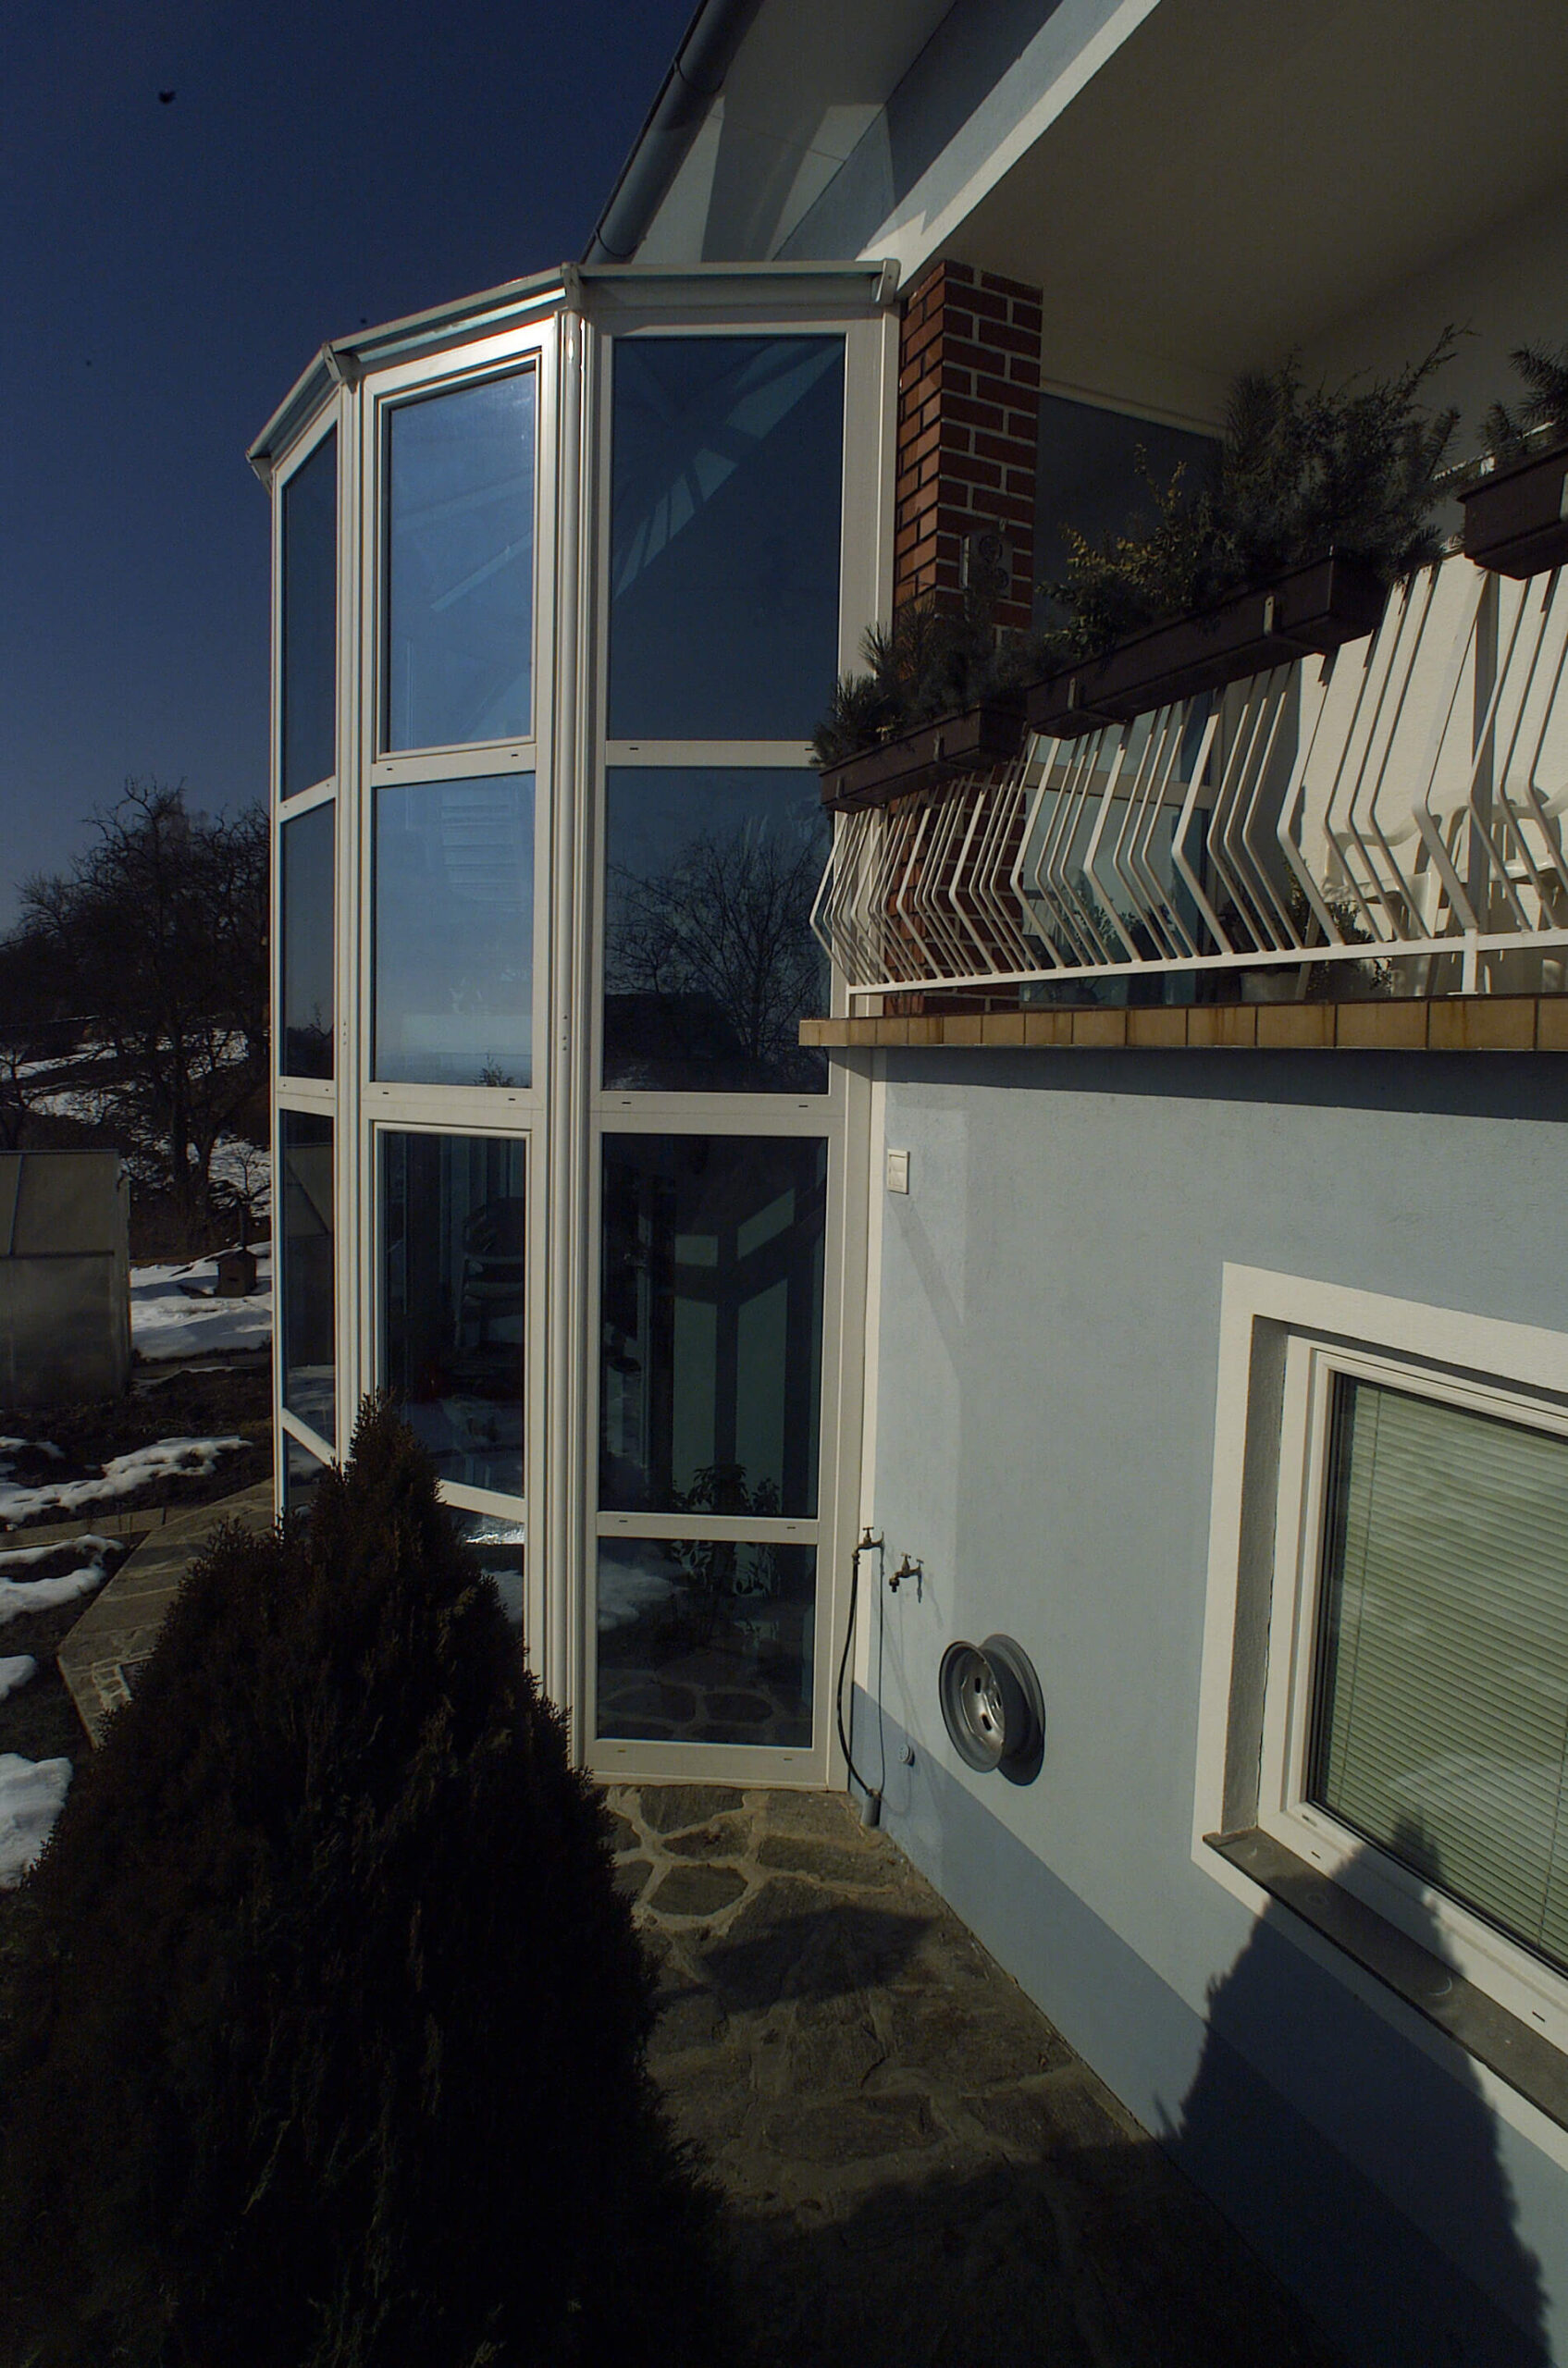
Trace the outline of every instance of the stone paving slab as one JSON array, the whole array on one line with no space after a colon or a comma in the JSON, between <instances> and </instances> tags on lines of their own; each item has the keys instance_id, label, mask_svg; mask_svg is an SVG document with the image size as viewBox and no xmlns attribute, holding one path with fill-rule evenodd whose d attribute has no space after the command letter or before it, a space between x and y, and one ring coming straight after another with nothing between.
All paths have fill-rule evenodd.
<instances>
[{"instance_id":1,"label":"stone paving slab","mask_svg":"<svg viewBox=\"0 0 1568 2368\"><path fill-rule=\"evenodd\" d=\"M202 1555L215 1528L226 1519L258 1532L272 1526L273 1490L270 1479L225 1498L172 1513L147 1536L95 1597L61 1644L56 1662L93 1745L99 1743L108 1713L129 1698L135 1668L150 1656L164 1619L187 1571Z\"/></svg>"},{"instance_id":2,"label":"stone paving slab","mask_svg":"<svg viewBox=\"0 0 1568 2368\"><path fill-rule=\"evenodd\" d=\"M729 2204L740 2300L761 2361L789 2368L1337 2368L1339 2354L884 1835L866 1831L842 1796L711 1786L648 1785L609 1791L619 1880L660 1969L660 2016L649 2060L680 2132L704 2153Z\"/></svg>"}]
</instances>

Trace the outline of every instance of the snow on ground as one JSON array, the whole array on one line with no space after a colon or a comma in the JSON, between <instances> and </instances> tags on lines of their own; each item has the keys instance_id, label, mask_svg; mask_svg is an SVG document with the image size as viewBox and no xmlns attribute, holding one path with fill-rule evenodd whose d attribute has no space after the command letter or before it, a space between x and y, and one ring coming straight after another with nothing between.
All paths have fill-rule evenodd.
<instances>
[{"instance_id":1,"label":"snow on ground","mask_svg":"<svg viewBox=\"0 0 1568 2368\"><path fill-rule=\"evenodd\" d=\"M0 1627L16 1618L54 1609L95 1590L105 1575L105 1565L96 1559L70 1572L53 1576L26 1580L0 1579Z\"/></svg>"},{"instance_id":2,"label":"snow on ground","mask_svg":"<svg viewBox=\"0 0 1568 2368\"><path fill-rule=\"evenodd\" d=\"M157 1361L244 1349L262 1350L270 1344L273 1316L271 1242L252 1244L258 1262L258 1289L251 1297L221 1300L194 1297L179 1288L184 1282L211 1289L217 1272L213 1259L199 1260L188 1264L136 1266L130 1270L132 1344L145 1361Z\"/></svg>"},{"instance_id":3,"label":"snow on ground","mask_svg":"<svg viewBox=\"0 0 1568 2368\"><path fill-rule=\"evenodd\" d=\"M88 1531L72 1540L0 1551L0 1569L31 1564L58 1555L67 1550L86 1551L95 1556L115 1548L116 1541Z\"/></svg>"},{"instance_id":4,"label":"snow on ground","mask_svg":"<svg viewBox=\"0 0 1568 2368\"><path fill-rule=\"evenodd\" d=\"M0 1656L0 1700L19 1690L36 1674L38 1665L35 1657L26 1654L18 1656Z\"/></svg>"},{"instance_id":5,"label":"snow on ground","mask_svg":"<svg viewBox=\"0 0 1568 2368\"><path fill-rule=\"evenodd\" d=\"M164 1474L206 1474L224 1453L242 1449L247 1442L238 1436L221 1437L171 1438L157 1441L105 1462L99 1478L24 1487L0 1480L0 1523L17 1523L51 1511L73 1511L85 1505L127 1495Z\"/></svg>"},{"instance_id":6,"label":"snow on ground","mask_svg":"<svg viewBox=\"0 0 1568 2368\"><path fill-rule=\"evenodd\" d=\"M34 1441L14 1437L0 1437L0 1455L4 1455L6 1451L31 1448L33 1452L40 1453L55 1461L64 1461L64 1450L53 1442L40 1440Z\"/></svg>"},{"instance_id":7,"label":"snow on ground","mask_svg":"<svg viewBox=\"0 0 1568 2368\"><path fill-rule=\"evenodd\" d=\"M64 1757L33 1763L18 1754L0 1754L0 1888L14 1888L40 1854L58 1817L71 1780L73 1764Z\"/></svg>"}]
</instances>

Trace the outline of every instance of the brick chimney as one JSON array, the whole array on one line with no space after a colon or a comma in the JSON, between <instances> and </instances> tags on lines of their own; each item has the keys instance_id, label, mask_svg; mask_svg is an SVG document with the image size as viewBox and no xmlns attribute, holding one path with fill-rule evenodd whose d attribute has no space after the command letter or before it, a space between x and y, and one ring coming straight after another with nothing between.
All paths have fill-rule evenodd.
<instances>
[{"instance_id":1,"label":"brick chimney","mask_svg":"<svg viewBox=\"0 0 1568 2368\"><path fill-rule=\"evenodd\" d=\"M1005 578L994 613L997 624L1029 628L1034 570L1034 516L1042 326L1041 290L945 260L928 268L905 302L900 352L894 608L931 594L947 610L960 606L967 573L991 565L995 545L976 538L1000 534L1004 541Z\"/></svg>"}]
</instances>

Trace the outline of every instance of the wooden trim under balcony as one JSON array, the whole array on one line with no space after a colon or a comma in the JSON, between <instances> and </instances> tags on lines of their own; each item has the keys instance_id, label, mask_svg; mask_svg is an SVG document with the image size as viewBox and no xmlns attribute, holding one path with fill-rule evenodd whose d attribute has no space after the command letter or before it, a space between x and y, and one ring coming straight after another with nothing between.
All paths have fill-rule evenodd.
<instances>
[{"instance_id":1,"label":"wooden trim under balcony","mask_svg":"<svg viewBox=\"0 0 1568 2368\"><path fill-rule=\"evenodd\" d=\"M1034 1008L996 1011L808 1019L798 1027L801 1045L832 1049L927 1048L1152 1050L1206 1049L1327 1050L1423 1052L1568 1052L1568 993L1534 996L1459 996L1313 1004L1257 1004Z\"/></svg>"}]
</instances>

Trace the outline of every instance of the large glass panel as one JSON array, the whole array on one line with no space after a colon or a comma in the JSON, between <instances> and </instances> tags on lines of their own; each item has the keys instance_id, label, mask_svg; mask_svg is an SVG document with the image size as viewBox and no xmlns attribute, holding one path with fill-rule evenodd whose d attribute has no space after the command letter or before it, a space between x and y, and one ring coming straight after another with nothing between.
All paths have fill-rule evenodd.
<instances>
[{"instance_id":1,"label":"large glass panel","mask_svg":"<svg viewBox=\"0 0 1568 2368\"><path fill-rule=\"evenodd\" d=\"M1408 1393L1341 1377L1337 1393L1311 1795L1343 1822L1562 1967L1568 1961L1568 1438Z\"/></svg>"},{"instance_id":2,"label":"large glass panel","mask_svg":"<svg viewBox=\"0 0 1568 2368\"><path fill-rule=\"evenodd\" d=\"M597 1733L600 1737L805 1748L810 1745L816 1551L813 1547L690 1540L599 1540L597 1585Z\"/></svg>"},{"instance_id":3,"label":"large glass panel","mask_svg":"<svg viewBox=\"0 0 1568 2368\"><path fill-rule=\"evenodd\" d=\"M389 1132L382 1134L383 1380L401 1401L406 1417L447 1481L515 1496L522 1494L524 1359L526 1314L525 1141L476 1136Z\"/></svg>"},{"instance_id":4,"label":"large glass panel","mask_svg":"<svg viewBox=\"0 0 1568 2368\"><path fill-rule=\"evenodd\" d=\"M609 726L612 737L806 739L822 712L836 672L844 389L844 340L832 337L711 337L627 339L617 343L614 367Z\"/></svg>"},{"instance_id":5,"label":"large glass panel","mask_svg":"<svg viewBox=\"0 0 1568 2368\"><path fill-rule=\"evenodd\" d=\"M334 807L327 802L282 826L281 938L282 1037L279 1066L286 1076L331 1079L334 1071L333 902L334 872Z\"/></svg>"},{"instance_id":6,"label":"large glass panel","mask_svg":"<svg viewBox=\"0 0 1568 2368\"><path fill-rule=\"evenodd\" d=\"M531 1084L534 776L512 775L384 787L376 792L374 1036L373 1074L378 1080L524 1087Z\"/></svg>"},{"instance_id":7,"label":"large glass panel","mask_svg":"<svg viewBox=\"0 0 1568 2368\"><path fill-rule=\"evenodd\" d=\"M451 746L528 734L531 725L536 377L531 370L398 406L389 413L385 746L394 750Z\"/></svg>"},{"instance_id":8,"label":"large glass panel","mask_svg":"<svg viewBox=\"0 0 1568 2368\"><path fill-rule=\"evenodd\" d=\"M329 1116L284 1109L279 1115L282 1185L280 1344L283 1405L331 1446L335 1438L334 1353L333 1123Z\"/></svg>"},{"instance_id":9,"label":"large glass panel","mask_svg":"<svg viewBox=\"0 0 1568 2368\"><path fill-rule=\"evenodd\" d=\"M494 1581L510 1626L521 1636L524 1623L524 1607L525 1534L523 1523L489 1513L460 1512L453 1509L452 1517L459 1534L474 1551L486 1576Z\"/></svg>"},{"instance_id":10,"label":"large glass panel","mask_svg":"<svg viewBox=\"0 0 1568 2368\"><path fill-rule=\"evenodd\" d=\"M826 1146L820 1140L616 1135L604 1141L600 1500L606 1510L811 1518L816 1511Z\"/></svg>"},{"instance_id":11,"label":"large glass panel","mask_svg":"<svg viewBox=\"0 0 1568 2368\"><path fill-rule=\"evenodd\" d=\"M286 798L331 776L335 771L337 494L336 429L329 432L285 485L282 497L281 795Z\"/></svg>"},{"instance_id":12,"label":"large glass panel","mask_svg":"<svg viewBox=\"0 0 1568 2368\"><path fill-rule=\"evenodd\" d=\"M606 1087L628 1090L813 1092L826 1088L826 1056L798 1043L798 1021L826 1009L829 967L809 922L831 836L814 773L755 770L613 768L609 771L603 1076Z\"/></svg>"}]
</instances>

